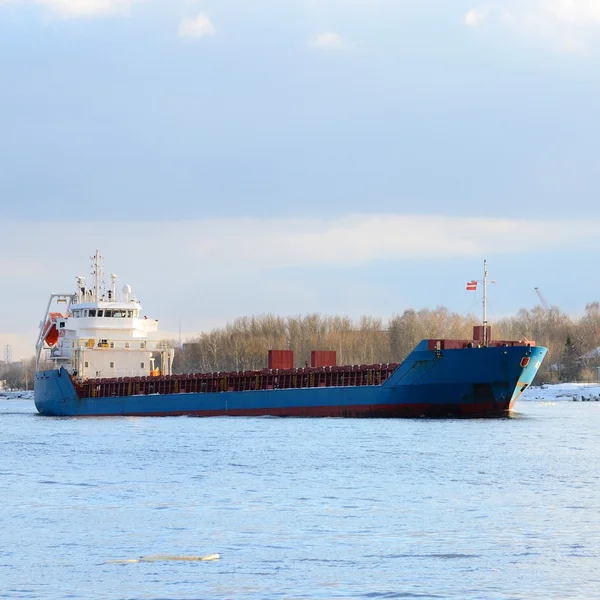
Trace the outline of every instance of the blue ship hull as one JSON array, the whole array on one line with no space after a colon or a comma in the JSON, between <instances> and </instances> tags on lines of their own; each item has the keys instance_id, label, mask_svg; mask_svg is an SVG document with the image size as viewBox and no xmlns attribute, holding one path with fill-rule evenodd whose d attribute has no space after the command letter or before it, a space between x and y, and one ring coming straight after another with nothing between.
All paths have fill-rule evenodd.
<instances>
[{"instance_id":1,"label":"blue ship hull","mask_svg":"<svg viewBox=\"0 0 600 600\"><path fill-rule=\"evenodd\" d=\"M40 414L55 416L175 416L179 415L212 416L224 415L235 416L374 417L472 417L502 415L510 411L525 388L530 385L547 351L544 347L517 346L431 350L424 339L382 385L340 386L237 391L128 395L80 398L68 373L63 369L37 372L35 378L35 405Z\"/></svg>"}]
</instances>

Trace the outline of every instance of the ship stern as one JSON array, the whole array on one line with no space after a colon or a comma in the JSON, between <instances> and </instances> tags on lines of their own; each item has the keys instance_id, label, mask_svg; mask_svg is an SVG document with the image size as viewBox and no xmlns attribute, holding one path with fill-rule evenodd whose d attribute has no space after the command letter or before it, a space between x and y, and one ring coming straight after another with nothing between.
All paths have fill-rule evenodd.
<instances>
[{"instance_id":1,"label":"ship stern","mask_svg":"<svg viewBox=\"0 0 600 600\"><path fill-rule=\"evenodd\" d=\"M37 410L41 415L56 416L65 416L73 414L73 408L77 400L77 394L67 371L61 367L60 369L43 371L39 371L35 373L34 382L34 403Z\"/></svg>"}]
</instances>

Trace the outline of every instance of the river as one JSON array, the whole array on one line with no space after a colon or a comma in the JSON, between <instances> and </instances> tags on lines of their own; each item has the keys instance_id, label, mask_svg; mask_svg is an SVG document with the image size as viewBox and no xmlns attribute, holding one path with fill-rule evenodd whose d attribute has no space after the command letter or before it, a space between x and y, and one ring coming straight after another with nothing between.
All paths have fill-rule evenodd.
<instances>
[{"instance_id":1,"label":"river","mask_svg":"<svg viewBox=\"0 0 600 600\"><path fill-rule=\"evenodd\" d=\"M367 420L251 418L52 418L38 416L30 398L0 400L0 597L58 599L341 599L501 599L600 598L599 550L600 528L600 463L596 456L600 426L600 402L573 402L540 394L521 402L512 418L465 420ZM201 556L218 553L218 560L163 560L116 562L156 555Z\"/></svg>"}]
</instances>

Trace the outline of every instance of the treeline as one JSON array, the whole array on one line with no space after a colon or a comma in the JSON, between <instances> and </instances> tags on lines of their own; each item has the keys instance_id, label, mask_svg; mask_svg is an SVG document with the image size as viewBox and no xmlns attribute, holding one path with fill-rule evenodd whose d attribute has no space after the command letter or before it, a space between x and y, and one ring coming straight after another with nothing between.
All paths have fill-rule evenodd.
<instances>
[{"instance_id":1,"label":"treeline","mask_svg":"<svg viewBox=\"0 0 600 600\"><path fill-rule=\"evenodd\" d=\"M2 384L0 387L9 390L28 390L33 389L33 381L35 369L35 357L21 362L0 363L0 381Z\"/></svg>"},{"instance_id":2,"label":"treeline","mask_svg":"<svg viewBox=\"0 0 600 600\"><path fill-rule=\"evenodd\" d=\"M401 362L422 338L471 339L472 326L481 323L477 316L454 313L443 307L433 310L408 310L386 321L365 315L356 321L345 317L322 316L318 314L292 317L278 317L271 314L239 318L222 328L201 334L176 351L174 366L176 373L249 370L266 368L268 349L290 349L294 351L295 367L303 366L310 361L310 350L336 350L338 364L363 364ZM514 316L502 318L492 325L494 339L534 340L550 350L538 374L537 381L596 380L596 367L600 366L600 360L596 357L580 361L581 356L600 346L600 303L596 302L587 305L582 318L573 319L555 307L547 308L537 306L530 310L522 309Z\"/></svg>"}]
</instances>

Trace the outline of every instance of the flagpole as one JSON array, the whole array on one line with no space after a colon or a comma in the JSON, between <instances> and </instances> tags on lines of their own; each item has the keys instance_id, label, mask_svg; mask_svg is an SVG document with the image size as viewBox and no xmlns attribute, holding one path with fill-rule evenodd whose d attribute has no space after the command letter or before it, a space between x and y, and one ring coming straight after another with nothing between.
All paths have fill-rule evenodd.
<instances>
[{"instance_id":1,"label":"flagpole","mask_svg":"<svg viewBox=\"0 0 600 600\"><path fill-rule=\"evenodd\" d=\"M484 260L484 266L483 289L483 328L484 326L483 334L483 338L484 346L487 346L487 309L487 274L488 276L487 267L487 262L488 261Z\"/></svg>"}]
</instances>

